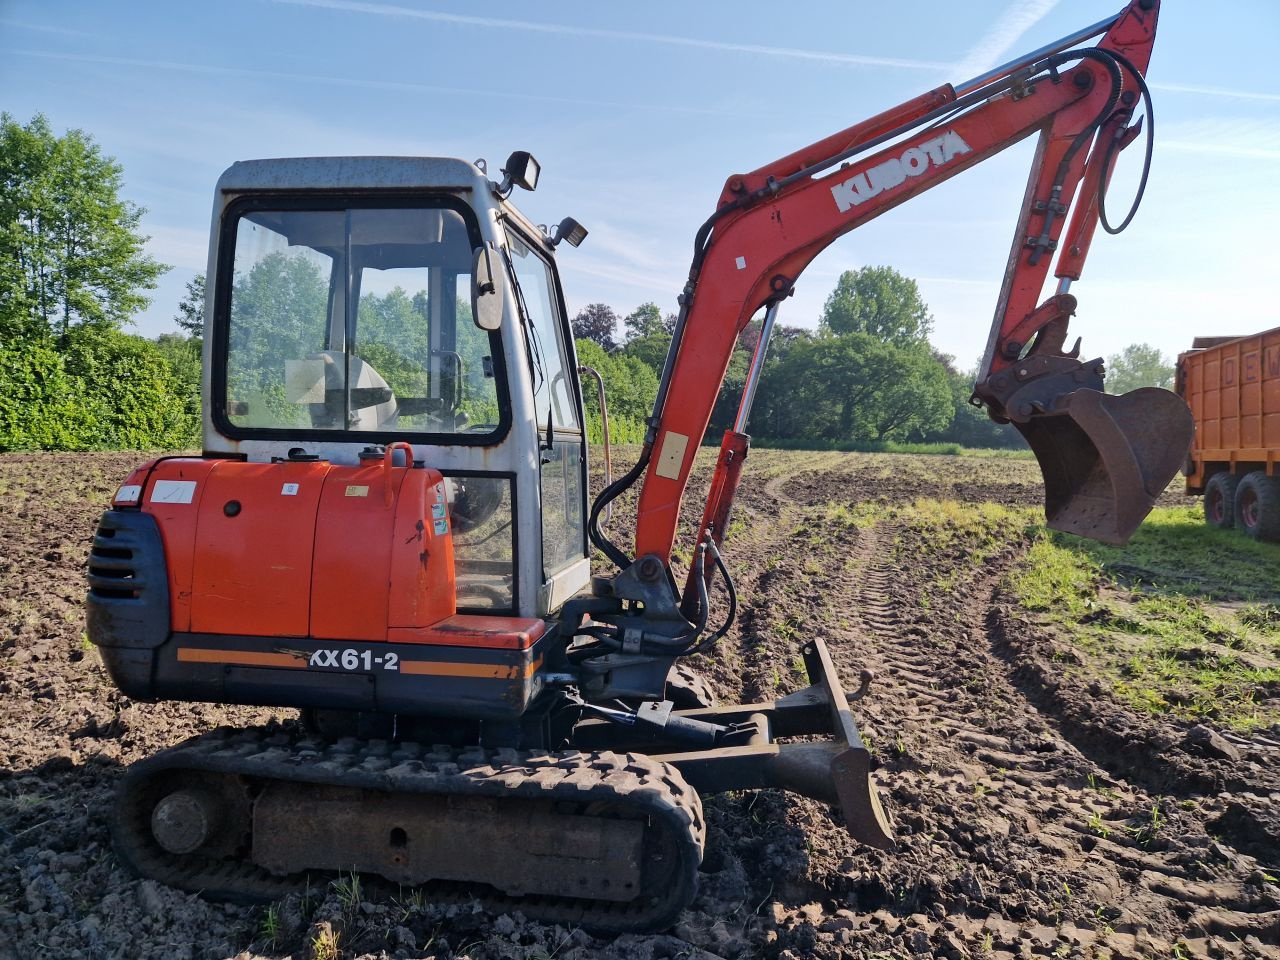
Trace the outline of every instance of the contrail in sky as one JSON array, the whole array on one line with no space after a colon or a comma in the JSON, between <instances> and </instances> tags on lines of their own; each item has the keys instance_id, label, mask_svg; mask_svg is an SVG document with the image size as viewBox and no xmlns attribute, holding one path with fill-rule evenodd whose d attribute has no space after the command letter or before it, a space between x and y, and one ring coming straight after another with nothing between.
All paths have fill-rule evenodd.
<instances>
[{"instance_id":1,"label":"contrail in sky","mask_svg":"<svg viewBox=\"0 0 1280 960\"><path fill-rule=\"evenodd\" d=\"M1257 100L1275 102L1280 102L1280 93L1271 93L1235 90L1223 88L1171 83L1150 83L1151 90L1170 92L1194 94L1232 99Z\"/></svg>"},{"instance_id":2,"label":"contrail in sky","mask_svg":"<svg viewBox=\"0 0 1280 960\"><path fill-rule=\"evenodd\" d=\"M1032 27L1047 15L1057 4L1059 0L1022 0L1011 5L989 31L971 48L962 61L954 66L956 78L962 80L981 74L1007 59L1012 46Z\"/></svg>"},{"instance_id":3,"label":"contrail in sky","mask_svg":"<svg viewBox=\"0 0 1280 960\"><path fill-rule=\"evenodd\" d=\"M415 9L391 4L364 2L360 0L274 0L278 3L375 15L463 25L561 35L644 42L832 63L935 71L947 69L949 65L943 62L895 58L750 44L742 44L672 35L493 18Z\"/></svg>"},{"instance_id":4,"label":"contrail in sky","mask_svg":"<svg viewBox=\"0 0 1280 960\"><path fill-rule=\"evenodd\" d=\"M708 115L748 116L730 111L707 108L595 100L476 88L454 87L362 78L348 78L325 75L304 74L179 62L19 49L0 49L0 54L35 57L45 59L114 65L201 74L284 80L360 88L398 90L414 93L453 94L567 104L615 109L629 108Z\"/></svg>"},{"instance_id":5,"label":"contrail in sky","mask_svg":"<svg viewBox=\"0 0 1280 960\"><path fill-rule=\"evenodd\" d=\"M90 32L17 20L5 17L0 19L0 26L60 35L86 38L95 36Z\"/></svg>"}]
</instances>

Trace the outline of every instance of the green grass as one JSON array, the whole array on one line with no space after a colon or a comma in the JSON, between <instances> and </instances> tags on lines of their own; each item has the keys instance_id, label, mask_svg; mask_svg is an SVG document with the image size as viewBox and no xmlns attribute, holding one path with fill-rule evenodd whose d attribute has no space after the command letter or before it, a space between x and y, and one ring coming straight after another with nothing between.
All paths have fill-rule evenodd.
<instances>
[{"instance_id":1,"label":"green grass","mask_svg":"<svg viewBox=\"0 0 1280 960\"><path fill-rule=\"evenodd\" d=\"M1196 507L1155 509L1127 547L1114 547L1041 531L1021 565L1005 579L1019 603L1072 642L1086 669L1105 682L1118 698L1140 711L1250 730L1280 721L1276 700L1280 687L1280 548L1206 526Z\"/></svg>"},{"instance_id":2,"label":"green grass","mask_svg":"<svg viewBox=\"0 0 1280 960\"><path fill-rule=\"evenodd\" d=\"M965 549L973 566L977 566L1009 544L1021 542L1035 522L1036 512L1030 508L1010 507L991 502L965 503L949 499L920 498L909 505L897 509L897 517L920 535L928 552L943 552L956 549Z\"/></svg>"}]
</instances>

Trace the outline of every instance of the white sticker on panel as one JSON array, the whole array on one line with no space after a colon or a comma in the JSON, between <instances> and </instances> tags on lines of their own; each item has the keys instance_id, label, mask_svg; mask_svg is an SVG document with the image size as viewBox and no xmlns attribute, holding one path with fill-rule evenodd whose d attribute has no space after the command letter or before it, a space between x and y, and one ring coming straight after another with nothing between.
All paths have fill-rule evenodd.
<instances>
[{"instance_id":1,"label":"white sticker on panel","mask_svg":"<svg viewBox=\"0 0 1280 960\"><path fill-rule=\"evenodd\" d=\"M196 485L195 481L158 480L152 485L151 503L189 504L193 501Z\"/></svg>"},{"instance_id":2,"label":"white sticker on panel","mask_svg":"<svg viewBox=\"0 0 1280 960\"><path fill-rule=\"evenodd\" d=\"M659 456L659 462L655 472L657 476L674 480L679 479L685 454L690 436L668 430L664 435Z\"/></svg>"},{"instance_id":3,"label":"white sticker on panel","mask_svg":"<svg viewBox=\"0 0 1280 960\"><path fill-rule=\"evenodd\" d=\"M299 491L299 483L285 483L282 485L281 494L283 496L296 496Z\"/></svg>"}]
</instances>

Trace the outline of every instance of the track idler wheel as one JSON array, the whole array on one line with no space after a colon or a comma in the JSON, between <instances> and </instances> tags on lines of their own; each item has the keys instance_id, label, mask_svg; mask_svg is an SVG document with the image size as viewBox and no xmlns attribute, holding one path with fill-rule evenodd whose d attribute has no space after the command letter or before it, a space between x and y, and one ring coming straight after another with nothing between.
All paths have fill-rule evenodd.
<instances>
[{"instance_id":1,"label":"track idler wheel","mask_svg":"<svg viewBox=\"0 0 1280 960\"><path fill-rule=\"evenodd\" d=\"M216 833L221 824L222 813L218 800L205 790L197 788L176 790L161 798L151 812L151 832L156 842L169 853L179 855L192 853L204 846Z\"/></svg>"},{"instance_id":2,"label":"track idler wheel","mask_svg":"<svg viewBox=\"0 0 1280 960\"><path fill-rule=\"evenodd\" d=\"M1193 435L1193 419L1184 401L1170 391L1157 388L1143 388L1118 396L1082 388L1056 398L1051 411L1014 424L1034 451L1044 476L1046 521L1050 528L1117 545L1126 544L1186 459Z\"/></svg>"}]
</instances>

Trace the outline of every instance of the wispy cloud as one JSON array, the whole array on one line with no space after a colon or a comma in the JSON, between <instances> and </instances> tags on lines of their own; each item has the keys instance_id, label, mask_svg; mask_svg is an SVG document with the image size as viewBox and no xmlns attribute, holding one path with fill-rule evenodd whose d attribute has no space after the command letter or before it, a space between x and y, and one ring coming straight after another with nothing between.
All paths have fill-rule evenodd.
<instances>
[{"instance_id":1,"label":"wispy cloud","mask_svg":"<svg viewBox=\"0 0 1280 960\"><path fill-rule=\"evenodd\" d=\"M1280 160L1280 133L1272 122L1260 119L1222 118L1207 118L1168 125L1157 133L1157 149L1228 156L1249 159Z\"/></svg>"},{"instance_id":2,"label":"wispy cloud","mask_svg":"<svg viewBox=\"0 0 1280 960\"><path fill-rule=\"evenodd\" d=\"M1257 147L1237 144L1170 140L1162 140L1159 145L1159 150L1173 150L1183 152L1218 155L1249 159L1280 160L1280 147L1275 148Z\"/></svg>"},{"instance_id":3,"label":"wispy cloud","mask_svg":"<svg viewBox=\"0 0 1280 960\"><path fill-rule=\"evenodd\" d=\"M1032 27L1047 15L1057 4L1059 0L1024 0L1011 5L993 26L968 52L962 61L954 66L955 76L961 80L981 74L1004 61L1015 43Z\"/></svg>"},{"instance_id":4,"label":"wispy cloud","mask_svg":"<svg viewBox=\"0 0 1280 960\"><path fill-rule=\"evenodd\" d=\"M948 66L940 62L750 44L743 44L666 34L596 28L449 13L357 0L274 0L279 3L372 15L487 28L649 43L840 64L937 71Z\"/></svg>"},{"instance_id":5,"label":"wispy cloud","mask_svg":"<svg viewBox=\"0 0 1280 960\"><path fill-rule=\"evenodd\" d=\"M0 27L66 36L85 38L94 36L91 32L43 24L34 23L7 18L0 17Z\"/></svg>"},{"instance_id":6,"label":"wispy cloud","mask_svg":"<svg viewBox=\"0 0 1280 960\"><path fill-rule=\"evenodd\" d=\"M144 228L149 238L147 245L148 251L162 261L180 269L203 272L206 268L209 241L206 231L186 227L147 225Z\"/></svg>"},{"instance_id":7,"label":"wispy cloud","mask_svg":"<svg viewBox=\"0 0 1280 960\"><path fill-rule=\"evenodd\" d=\"M630 103L527 93L506 89L489 90L469 87L455 87L404 82L227 67L190 63L24 49L0 50L0 54L55 60L123 66L209 75L278 80L356 88L393 90L414 93L479 96L508 100L543 102L612 109L632 109L670 113L674 112L701 115L748 115L725 110L684 106L677 104L645 102Z\"/></svg>"},{"instance_id":8,"label":"wispy cloud","mask_svg":"<svg viewBox=\"0 0 1280 960\"><path fill-rule=\"evenodd\" d=\"M686 253L684 245L663 244L662 252L655 252L655 240L654 235L625 227L615 222L596 219L591 225L591 239L593 250L609 254L613 262L625 262L641 271L666 272L678 273L684 265L679 256L671 256L677 249L680 256Z\"/></svg>"},{"instance_id":9,"label":"wispy cloud","mask_svg":"<svg viewBox=\"0 0 1280 960\"><path fill-rule=\"evenodd\" d=\"M990 288L994 290L999 288L999 278L989 278L981 279L973 278L920 276L913 278L919 283L924 283L958 285Z\"/></svg>"},{"instance_id":10,"label":"wispy cloud","mask_svg":"<svg viewBox=\"0 0 1280 960\"><path fill-rule=\"evenodd\" d=\"M1151 89L1157 91L1198 95L1233 99L1280 102L1280 93L1272 93L1238 90L1216 87L1170 83L1150 83Z\"/></svg>"},{"instance_id":11,"label":"wispy cloud","mask_svg":"<svg viewBox=\"0 0 1280 960\"><path fill-rule=\"evenodd\" d=\"M574 260L560 263L560 270L564 278L566 288L574 289L572 279L575 275L586 276L616 284L653 291L670 290L669 298L673 300L678 289L679 270L674 270L669 274L641 269L633 269L613 262L579 256Z\"/></svg>"}]
</instances>

